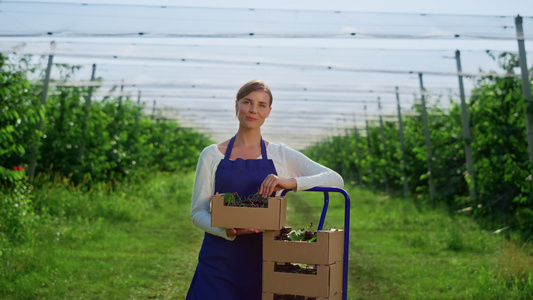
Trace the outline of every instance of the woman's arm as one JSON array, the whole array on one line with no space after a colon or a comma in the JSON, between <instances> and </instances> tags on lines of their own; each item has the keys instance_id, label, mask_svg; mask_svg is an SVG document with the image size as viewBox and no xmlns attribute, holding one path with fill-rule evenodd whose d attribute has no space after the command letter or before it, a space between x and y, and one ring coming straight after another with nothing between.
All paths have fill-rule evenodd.
<instances>
[{"instance_id":1,"label":"woman's arm","mask_svg":"<svg viewBox=\"0 0 533 300\"><path fill-rule=\"evenodd\" d=\"M204 149L200 155L196 171L195 180L193 190L191 208L191 221L198 227L206 232L232 241L235 237L228 237L225 228L211 227L211 222L210 203L211 197L214 193L214 174L220 160L212 149L208 148ZM214 150L219 151L216 148Z\"/></svg>"},{"instance_id":2,"label":"woman's arm","mask_svg":"<svg viewBox=\"0 0 533 300\"><path fill-rule=\"evenodd\" d=\"M291 189L297 191L306 190L318 186L322 186L343 188L344 182L341 176L336 172L315 162L297 150L292 149L285 145L277 145L271 156L275 159L276 168L278 172L277 176L272 174L267 177L260 188L260 192L263 196L270 195L273 191L277 191L283 189Z\"/></svg>"}]
</instances>

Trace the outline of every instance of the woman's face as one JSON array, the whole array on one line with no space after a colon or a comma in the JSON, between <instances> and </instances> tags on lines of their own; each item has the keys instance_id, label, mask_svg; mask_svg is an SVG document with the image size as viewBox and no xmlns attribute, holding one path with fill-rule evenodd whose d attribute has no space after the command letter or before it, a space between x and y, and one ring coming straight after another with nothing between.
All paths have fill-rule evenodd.
<instances>
[{"instance_id":1,"label":"woman's face","mask_svg":"<svg viewBox=\"0 0 533 300\"><path fill-rule=\"evenodd\" d=\"M269 115L271 110L270 103L270 97L266 92L262 91L253 91L244 97L236 101L236 110L238 119L241 125L250 128L259 128L264 122Z\"/></svg>"}]
</instances>

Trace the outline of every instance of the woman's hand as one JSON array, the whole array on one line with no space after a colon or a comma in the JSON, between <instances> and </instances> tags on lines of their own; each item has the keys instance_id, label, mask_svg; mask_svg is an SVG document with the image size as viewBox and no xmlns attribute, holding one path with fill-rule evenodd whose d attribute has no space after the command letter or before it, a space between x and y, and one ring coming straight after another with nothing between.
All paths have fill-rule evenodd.
<instances>
[{"instance_id":1,"label":"woman's hand","mask_svg":"<svg viewBox=\"0 0 533 300\"><path fill-rule=\"evenodd\" d=\"M295 189L297 186L297 182L295 178L287 179L283 179L273 174L269 174L265 179L261 185L259 193L263 198L269 197L273 192L285 189Z\"/></svg>"},{"instance_id":2,"label":"woman's hand","mask_svg":"<svg viewBox=\"0 0 533 300\"><path fill-rule=\"evenodd\" d=\"M248 234L259 233L259 230L251 228L229 228L225 230L228 237L235 236L243 235Z\"/></svg>"}]
</instances>

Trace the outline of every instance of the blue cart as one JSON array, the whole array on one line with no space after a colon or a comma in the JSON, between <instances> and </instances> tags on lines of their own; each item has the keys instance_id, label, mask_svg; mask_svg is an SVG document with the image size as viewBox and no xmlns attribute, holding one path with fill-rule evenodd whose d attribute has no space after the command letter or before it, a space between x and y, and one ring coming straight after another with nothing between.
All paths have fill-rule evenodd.
<instances>
[{"instance_id":1,"label":"blue cart","mask_svg":"<svg viewBox=\"0 0 533 300\"><path fill-rule=\"evenodd\" d=\"M344 232L344 244L343 267L343 300L347 300L348 286L348 261L349 239L350 217L350 200L349 196L345 190L339 188L325 187L314 187L305 191L318 192L324 192L324 203L318 227L317 228L318 230L322 230L324 223L327 211L329 204L329 192L336 192L340 193L344 196L345 200L345 209ZM284 190L281 195L283 196L290 190Z\"/></svg>"}]
</instances>

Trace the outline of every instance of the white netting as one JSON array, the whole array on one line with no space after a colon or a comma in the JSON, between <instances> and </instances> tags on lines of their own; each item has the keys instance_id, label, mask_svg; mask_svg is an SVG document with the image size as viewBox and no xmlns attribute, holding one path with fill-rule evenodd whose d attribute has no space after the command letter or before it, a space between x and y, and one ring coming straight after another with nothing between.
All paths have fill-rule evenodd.
<instances>
[{"instance_id":1,"label":"white netting","mask_svg":"<svg viewBox=\"0 0 533 300\"><path fill-rule=\"evenodd\" d=\"M418 73L422 73L429 104L441 103L446 106L450 97L458 101L458 84L455 51L460 49L463 73L478 78L485 75L507 76L485 50L496 56L503 52L517 53L515 16L482 16L398 13L376 13L345 11L318 11L299 9L263 9L67 3L16 1L1 1L0 6L0 53L51 55L51 41L55 41L54 62L81 65L82 69L67 85L87 85L93 63L97 65L96 74L104 79L94 96L96 101L109 94L118 95L120 89L110 92L111 87L124 85L124 94L136 101L139 92L149 115L155 99L157 113L169 118L178 118L184 124L212 134L216 140L226 138L236 130L236 121L233 117L235 92L245 81L260 77L272 87L274 94L274 110L265 128L265 136L299 148L324 136L354 125L361 126L366 119L375 120L379 114L377 100L379 96L387 120L394 120L397 114L395 87L399 88L401 104L406 114L421 93ZM522 18L527 51L533 49L533 17ZM467 95L475 79L465 79ZM57 79L59 75L55 69L52 77Z\"/></svg>"}]
</instances>

